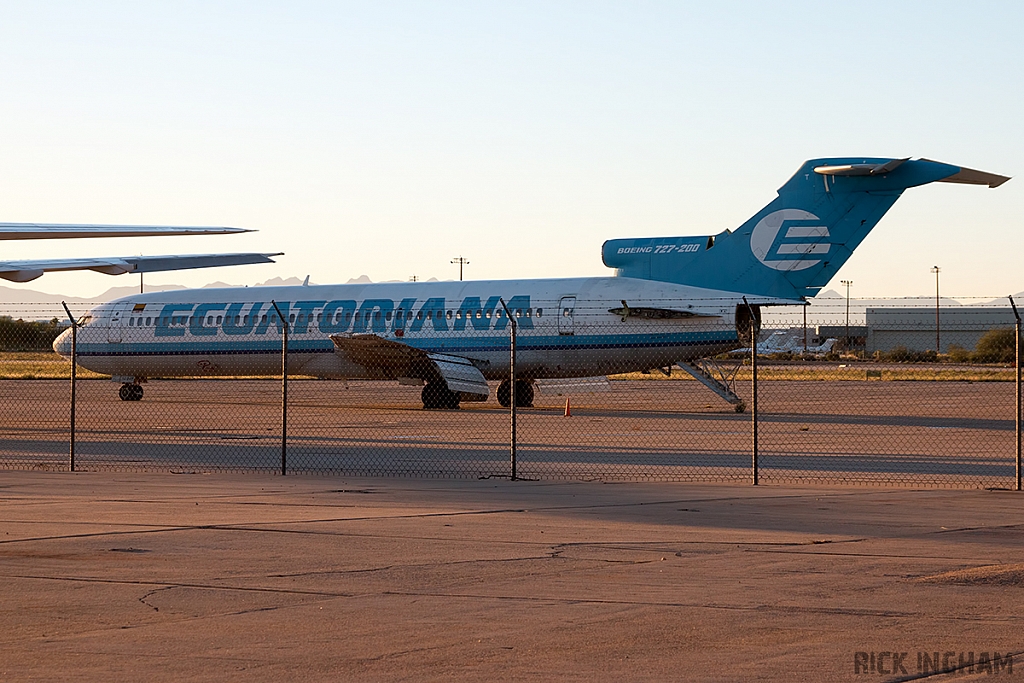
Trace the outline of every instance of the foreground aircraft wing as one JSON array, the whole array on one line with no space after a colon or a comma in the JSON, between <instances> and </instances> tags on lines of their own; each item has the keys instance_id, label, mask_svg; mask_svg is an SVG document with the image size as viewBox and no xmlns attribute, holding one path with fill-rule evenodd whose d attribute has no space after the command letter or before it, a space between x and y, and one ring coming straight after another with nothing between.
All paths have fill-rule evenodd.
<instances>
[{"instance_id":1,"label":"foreground aircraft wing","mask_svg":"<svg viewBox=\"0 0 1024 683\"><path fill-rule=\"evenodd\" d=\"M338 354L365 368L375 377L402 381L407 379L422 380L429 383L441 381L452 391L460 393L463 401L486 401L489 395L489 388L483 374L470 360L463 357L429 352L370 333L345 333L330 336Z\"/></svg>"},{"instance_id":2,"label":"foreground aircraft wing","mask_svg":"<svg viewBox=\"0 0 1024 683\"><path fill-rule=\"evenodd\" d=\"M50 239L67 238L117 237L182 235L234 234L254 231L248 229L212 226L152 226L130 225L84 224L0 223L0 240Z\"/></svg>"},{"instance_id":3,"label":"foreground aircraft wing","mask_svg":"<svg viewBox=\"0 0 1024 683\"><path fill-rule=\"evenodd\" d=\"M226 254L148 256L55 259L7 261L0 261L0 278L15 282L27 282L38 278L45 272L80 270L91 270L111 275L118 275L126 273L144 273L226 266L267 263L274 263L272 257L282 253L230 253Z\"/></svg>"}]
</instances>

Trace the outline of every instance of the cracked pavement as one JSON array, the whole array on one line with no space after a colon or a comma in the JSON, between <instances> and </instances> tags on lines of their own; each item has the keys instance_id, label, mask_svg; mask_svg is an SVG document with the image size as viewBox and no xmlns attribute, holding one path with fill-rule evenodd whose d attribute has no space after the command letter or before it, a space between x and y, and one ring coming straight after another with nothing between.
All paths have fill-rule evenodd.
<instances>
[{"instance_id":1,"label":"cracked pavement","mask_svg":"<svg viewBox=\"0 0 1024 683\"><path fill-rule=\"evenodd\" d=\"M912 665L918 651L1024 652L1024 571L1024 498L1013 492L804 487L794 488L666 483L623 484L207 475L5 472L0 493L0 680L267 680L614 680L855 680L855 652L909 651ZM914 677L914 666L905 676L873 673L875 681ZM1024 654L1013 673L1024 679Z\"/></svg>"}]
</instances>

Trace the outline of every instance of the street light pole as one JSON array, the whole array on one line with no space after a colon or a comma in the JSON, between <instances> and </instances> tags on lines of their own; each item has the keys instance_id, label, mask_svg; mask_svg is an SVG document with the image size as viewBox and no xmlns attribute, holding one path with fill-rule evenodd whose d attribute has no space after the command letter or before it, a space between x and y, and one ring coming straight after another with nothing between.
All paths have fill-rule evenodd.
<instances>
[{"instance_id":1,"label":"street light pole","mask_svg":"<svg viewBox=\"0 0 1024 683\"><path fill-rule=\"evenodd\" d=\"M469 264L469 260L461 256L458 256L451 261L452 264L459 264L459 280L462 281L463 279L463 266Z\"/></svg>"},{"instance_id":2,"label":"street light pole","mask_svg":"<svg viewBox=\"0 0 1024 683\"><path fill-rule=\"evenodd\" d=\"M806 300L802 306L803 312L803 352L805 356L808 353L807 346L807 309L809 304Z\"/></svg>"},{"instance_id":3,"label":"street light pole","mask_svg":"<svg viewBox=\"0 0 1024 683\"><path fill-rule=\"evenodd\" d=\"M940 268L936 265L931 268L931 272L935 273L936 281L935 316L936 342L936 354L941 353L940 340L940 307L939 284L939 278Z\"/></svg>"},{"instance_id":4,"label":"street light pole","mask_svg":"<svg viewBox=\"0 0 1024 683\"><path fill-rule=\"evenodd\" d=\"M853 280L842 280L841 284L845 285L846 289L846 311L845 334L845 343L844 345L847 352L849 352L850 344L849 324L850 304L850 288L853 283Z\"/></svg>"}]
</instances>

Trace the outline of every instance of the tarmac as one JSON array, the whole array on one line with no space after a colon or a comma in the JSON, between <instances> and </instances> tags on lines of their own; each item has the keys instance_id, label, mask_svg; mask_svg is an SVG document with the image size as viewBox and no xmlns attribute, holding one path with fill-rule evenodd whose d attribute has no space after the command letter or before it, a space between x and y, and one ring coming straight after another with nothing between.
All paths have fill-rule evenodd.
<instances>
[{"instance_id":1,"label":"tarmac","mask_svg":"<svg viewBox=\"0 0 1024 683\"><path fill-rule=\"evenodd\" d=\"M0 487L0 679L97 681L558 680L948 680L928 669L965 663L955 680L1024 679L1024 496L1012 491L799 487L665 483L602 483L237 475L2 472Z\"/></svg>"}]
</instances>

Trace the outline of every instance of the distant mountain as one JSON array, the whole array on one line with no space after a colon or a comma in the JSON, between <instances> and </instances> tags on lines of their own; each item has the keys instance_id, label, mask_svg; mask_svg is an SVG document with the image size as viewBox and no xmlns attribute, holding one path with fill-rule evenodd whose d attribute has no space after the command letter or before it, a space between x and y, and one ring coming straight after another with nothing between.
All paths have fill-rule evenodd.
<instances>
[{"instance_id":1,"label":"distant mountain","mask_svg":"<svg viewBox=\"0 0 1024 683\"><path fill-rule=\"evenodd\" d=\"M850 303L851 312L854 309L862 310L869 307L873 308L882 307L935 307L935 296L873 297L860 299L851 296ZM827 290L816 296L810 301L812 308L832 308L838 306L845 308L846 302L846 296L834 290ZM961 302L947 297L940 297L940 304L944 307L952 307L965 305Z\"/></svg>"},{"instance_id":2,"label":"distant mountain","mask_svg":"<svg viewBox=\"0 0 1024 683\"><path fill-rule=\"evenodd\" d=\"M104 302L138 293L138 286L114 287L95 297L81 297L59 294L51 294L29 289L18 289L0 286L0 306L12 304L58 304L62 301L77 303L95 304ZM161 285L147 286L145 291L166 291L186 289L183 285Z\"/></svg>"},{"instance_id":3,"label":"distant mountain","mask_svg":"<svg viewBox=\"0 0 1024 683\"><path fill-rule=\"evenodd\" d=\"M1007 306L1009 305L1009 301L1007 297L1003 297L985 302L985 305L998 305ZM1012 295L1014 302L1018 304L1018 308L1024 301L1024 292L1020 292Z\"/></svg>"},{"instance_id":4,"label":"distant mountain","mask_svg":"<svg viewBox=\"0 0 1024 683\"><path fill-rule=\"evenodd\" d=\"M303 284L305 278L290 277L285 279L279 277L275 277L264 282L255 284L254 286L299 286ZM310 282L309 285L314 285L318 283Z\"/></svg>"},{"instance_id":5,"label":"distant mountain","mask_svg":"<svg viewBox=\"0 0 1024 683\"><path fill-rule=\"evenodd\" d=\"M911 297L899 297L849 298L849 316L850 324L859 325L865 324L867 309L892 308L920 308L935 309L935 296L925 296ZM805 314L808 326L845 324L847 308L846 296L834 290L826 290L810 300ZM762 310L762 316L766 327L771 328L802 325L804 312L800 306L769 307ZM987 301L972 300L962 301L947 297L940 297L940 307L944 309L968 306L1008 306L1007 299Z\"/></svg>"},{"instance_id":6,"label":"distant mountain","mask_svg":"<svg viewBox=\"0 0 1024 683\"><path fill-rule=\"evenodd\" d=\"M98 296L90 297L83 297L61 294L51 294L35 290L0 286L0 311L5 308L9 310L12 306L37 305L58 305L63 301L68 303L93 305L136 294L139 290L137 286L128 286L112 287ZM297 286L302 285L304 278L290 277L285 279L277 277L255 285L256 286ZM145 285L145 292L156 292L182 290L188 288L175 284L166 285ZM246 285L236 285L218 281L203 286L207 288L242 287Z\"/></svg>"}]
</instances>

